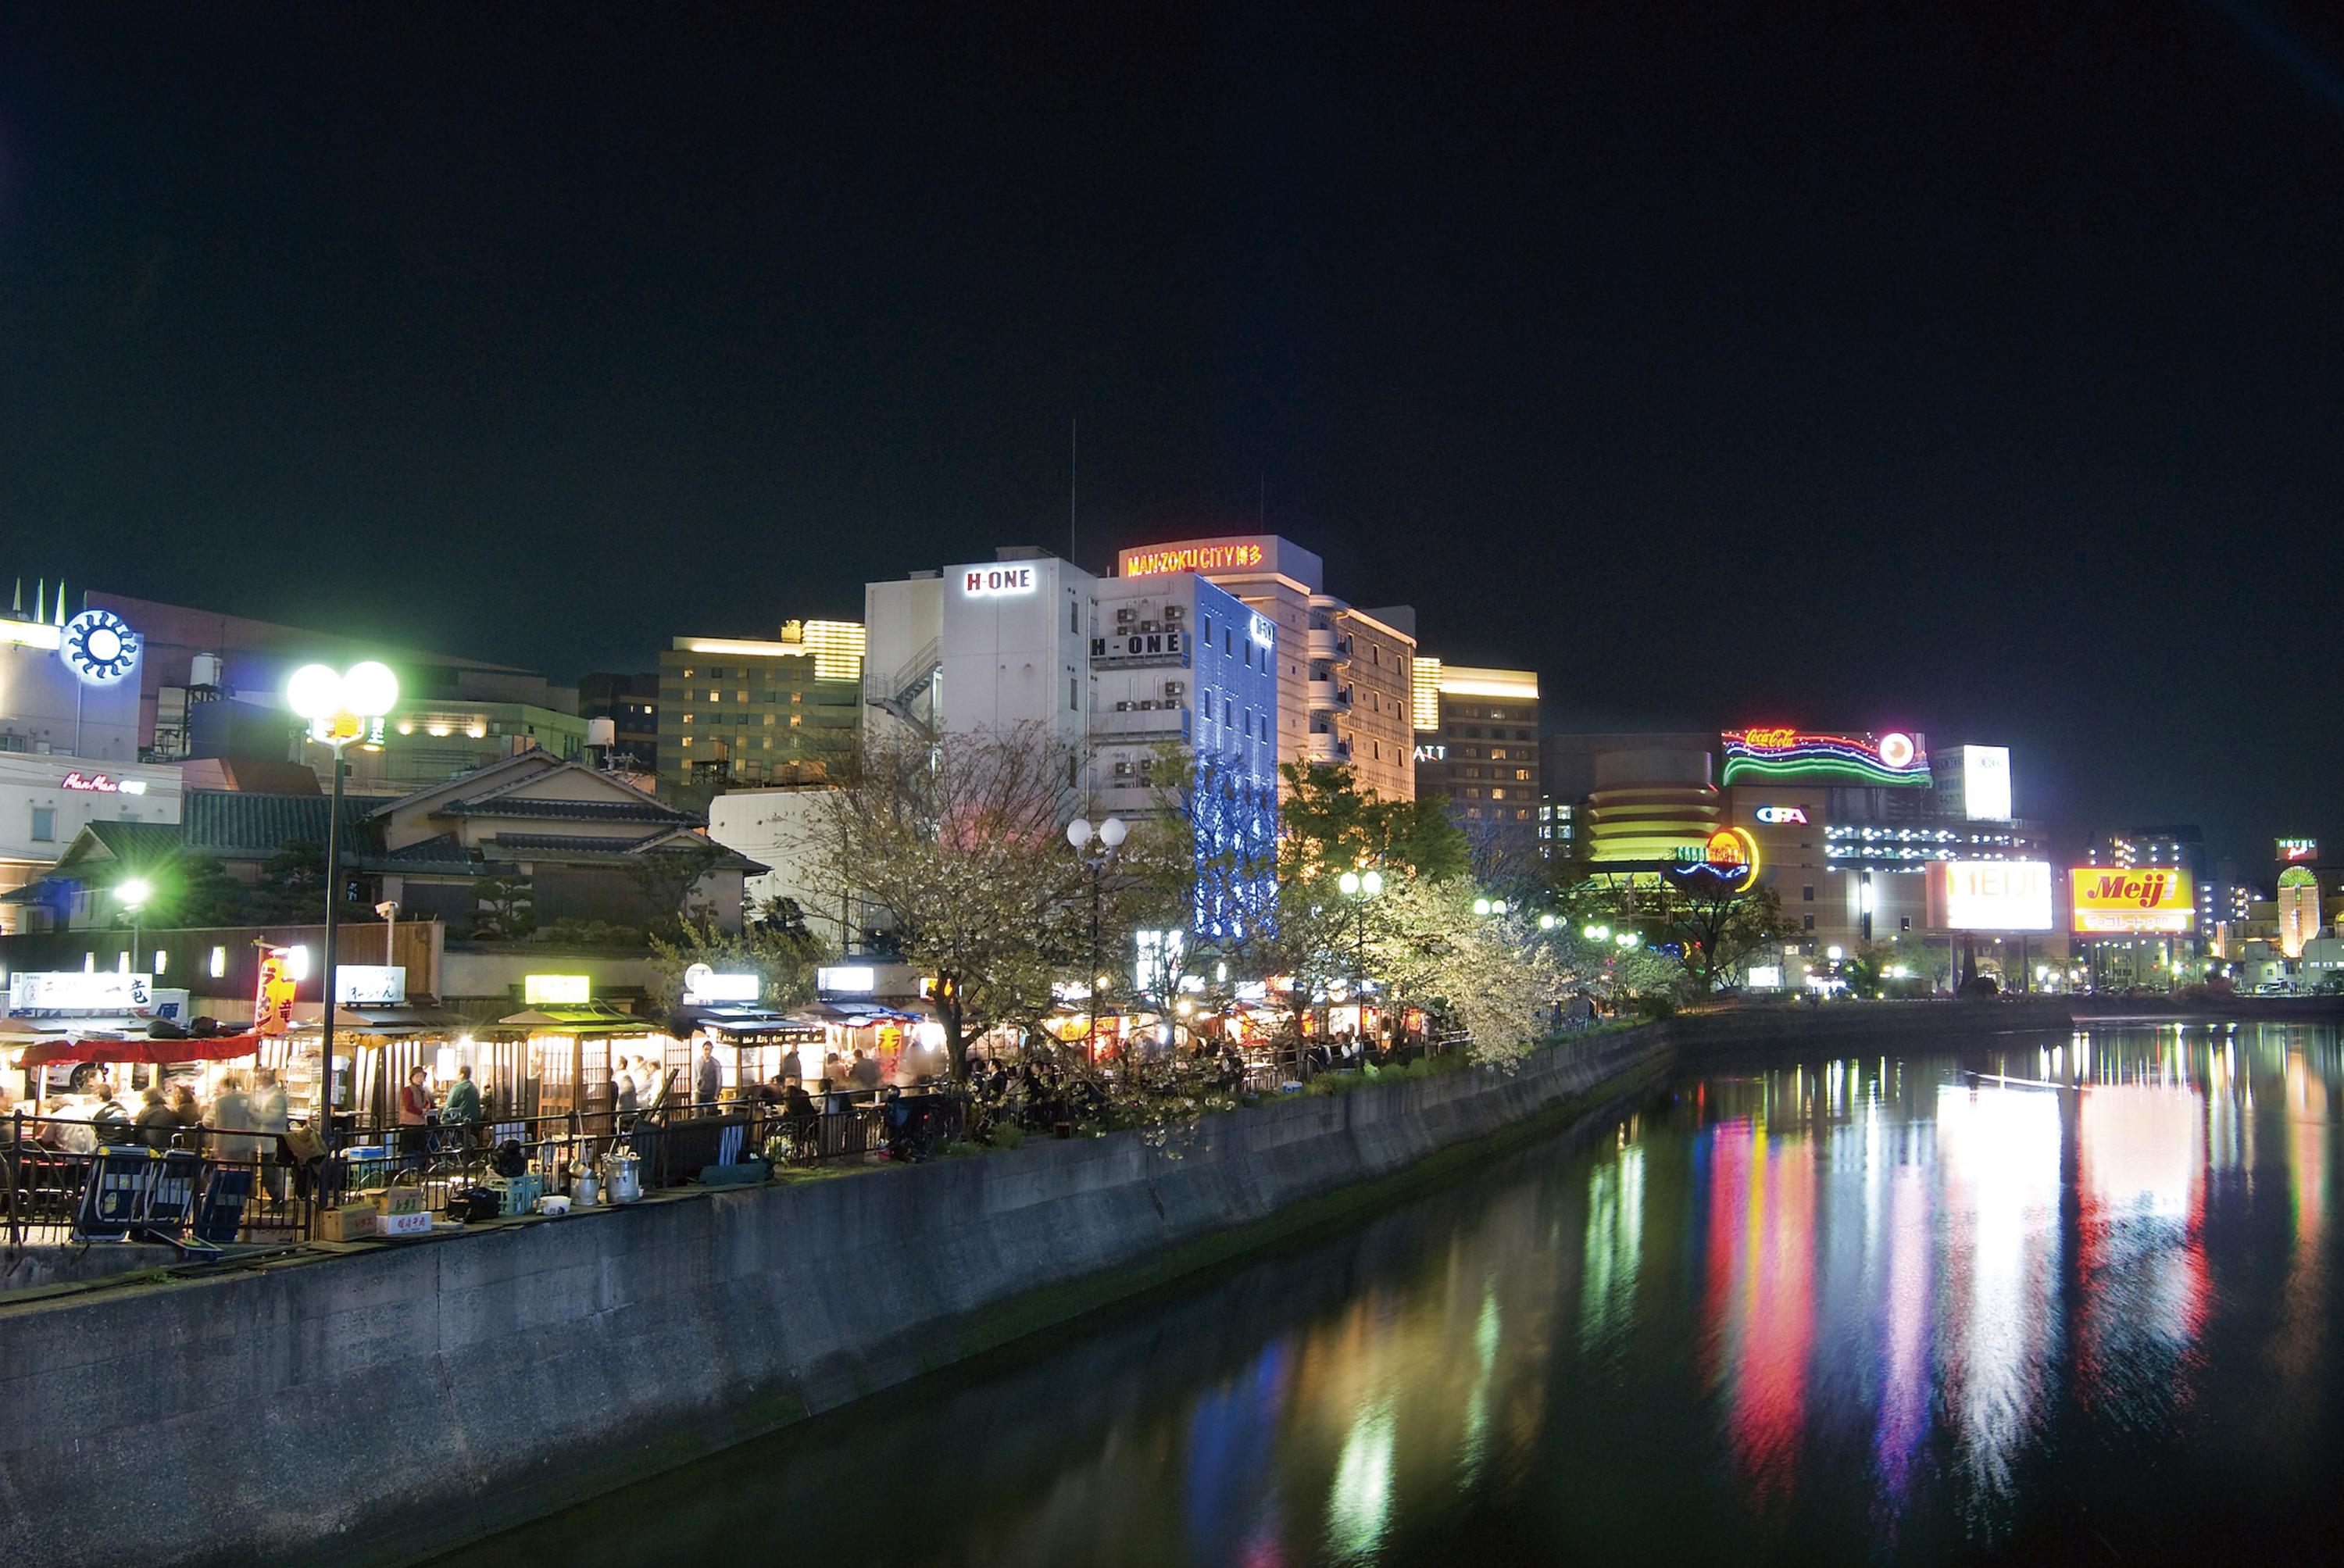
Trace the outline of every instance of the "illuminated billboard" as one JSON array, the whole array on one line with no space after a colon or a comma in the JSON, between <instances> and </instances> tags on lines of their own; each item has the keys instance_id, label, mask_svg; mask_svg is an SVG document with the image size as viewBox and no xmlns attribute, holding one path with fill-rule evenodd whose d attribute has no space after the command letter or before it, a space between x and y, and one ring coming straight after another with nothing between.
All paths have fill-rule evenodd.
<instances>
[{"instance_id":1,"label":"illuminated billboard","mask_svg":"<svg viewBox=\"0 0 2344 1568\"><path fill-rule=\"evenodd\" d=\"M2070 869L2071 932L2079 935L2185 934L2194 929L2196 918L2193 881L2185 869L2090 866Z\"/></svg>"},{"instance_id":2,"label":"illuminated billboard","mask_svg":"<svg viewBox=\"0 0 2344 1568\"><path fill-rule=\"evenodd\" d=\"M2280 838L2276 841L2276 858L2283 864L2316 863L2319 857L2318 841L2313 838Z\"/></svg>"},{"instance_id":3,"label":"illuminated billboard","mask_svg":"<svg viewBox=\"0 0 2344 1568\"><path fill-rule=\"evenodd\" d=\"M1935 861L1926 866L1926 904L1928 926L1940 930L1993 932L2049 932L2054 928L2053 867L2046 861Z\"/></svg>"},{"instance_id":4,"label":"illuminated billboard","mask_svg":"<svg viewBox=\"0 0 2344 1568\"><path fill-rule=\"evenodd\" d=\"M1966 745L1961 748L1964 807L1967 820L2009 821L2013 815L2009 748Z\"/></svg>"},{"instance_id":5,"label":"illuminated billboard","mask_svg":"<svg viewBox=\"0 0 2344 1568\"><path fill-rule=\"evenodd\" d=\"M1898 732L1874 736L1803 732L1784 727L1763 727L1723 732L1722 782L1729 785L1744 777L1756 781L1824 780L1858 784L1926 787L1933 783L1926 754L1919 736Z\"/></svg>"}]
</instances>

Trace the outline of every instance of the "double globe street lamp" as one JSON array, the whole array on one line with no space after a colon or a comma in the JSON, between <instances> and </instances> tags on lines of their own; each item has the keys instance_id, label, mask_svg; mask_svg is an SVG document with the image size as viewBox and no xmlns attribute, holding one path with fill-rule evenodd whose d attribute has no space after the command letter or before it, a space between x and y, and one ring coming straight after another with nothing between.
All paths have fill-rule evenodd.
<instances>
[{"instance_id":1,"label":"double globe street lamp","mask_svg":"<svg viewBox=\"0 0 2344 1568\"><path fill-rule=\"evenodd\" d=\"M1080 816L1069 823L1066 831L1067 839L1089 871L1091 897L1090 924L1090 963L1087 1009L1086 1052L1091 1062L1096 1062L1096 1032L1104 976L1101 971L1101 900L1100 879L1104 868L1127 836L1127 826L1112 814L1096 825Z\"/></svg>"},{"instance_id":2,"label":"double globe street lamp","mask_svg":"<svg viewBox=\"0 0 2344 1568\"><path fill-rule=\"evenodd\" d=\"M395 673L379 662L364 661L339 673L324 664L305 665L294 672L286 687L287 703L296 715L308 722L308 737L332 748L333 770L325 861L324 962L321 1050L323 1079L320 1087L318 1131L322 1147L330 1152L335 1073L334 1027L338 991L336 939L343 892L339 845L344 788L344 749L350 742L363 739L396 705L399 688Z\"/></svg>"}]
</instances>

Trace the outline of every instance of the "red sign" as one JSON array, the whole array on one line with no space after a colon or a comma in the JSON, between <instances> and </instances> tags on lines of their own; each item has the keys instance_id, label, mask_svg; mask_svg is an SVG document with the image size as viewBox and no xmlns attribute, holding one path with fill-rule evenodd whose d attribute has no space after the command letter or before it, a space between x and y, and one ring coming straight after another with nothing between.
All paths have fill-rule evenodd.
<instances>
[{"instance_id":1,"label":"red sign","mask_svg":"<svg viewBox=\"0 0 2344 1568\"><path fill-rule=\"evenodd\" d=\"M118 793L120 785L114 779L103 774L86 775L77 771L67 773L60 782L60 787L68 791L101 793Z\"/></svg>"}]
</instances>

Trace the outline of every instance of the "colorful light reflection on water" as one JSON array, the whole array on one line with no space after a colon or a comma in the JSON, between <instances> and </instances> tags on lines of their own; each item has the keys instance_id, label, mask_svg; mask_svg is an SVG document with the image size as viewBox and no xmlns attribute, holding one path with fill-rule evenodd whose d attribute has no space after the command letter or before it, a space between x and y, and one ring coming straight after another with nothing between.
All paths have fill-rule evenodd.
<instances>
[{"instance_id":1,"label":"colorful light reflection on water","mask_svg":"<svg viewBox=\"0 0 2344 1568\"><path fill-rule=\"evenodd\" d=\"M844 1562L1239 1563L1515 1562L1572 1554L1673 1562L1756 1556L1923 1562L1978 1555L2173 1558L2214 1550L2303 1555L2295 1532L2321 1518L2344 1449L2329 1194L2344 1077L2336 1030L2196 1026L1978 1043L1956 1055L1814 1061L1778 1069L1696 1076L1595 1136L1518 1158L1309 1252L1264 1261L1176 1302L1137 1309L1017 1370L923 1388L718 1459L496 1543L483 1559L554 1553L573 1565L716 1552L785 1518L793 1553ZM854 1475L876 1475L890 1495L884 1537L830 1505Z\"/></svg>"}]
</instances>

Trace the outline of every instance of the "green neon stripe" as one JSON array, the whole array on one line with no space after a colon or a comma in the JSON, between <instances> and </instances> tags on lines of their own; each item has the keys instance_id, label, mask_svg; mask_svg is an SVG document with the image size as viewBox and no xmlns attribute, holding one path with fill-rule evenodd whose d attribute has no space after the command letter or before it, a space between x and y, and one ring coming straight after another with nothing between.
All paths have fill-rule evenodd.
<instances>
[{"instance_id":1,"label":"green neon stripe","mask_svg":"<svg viewBox=\"0 0 2344 1568\"><path fill-rule=\"evenodd\" d=\"M1843 777L1891 787L1927 787L1933 780L1926 770L1900 773L1876 765L1839 759L1808 762L1777 762L1739 757L1726 760L1722 779L1729 785L1743 774L1779 780L1821 777Z\"/></svg>"}]
</instances>

